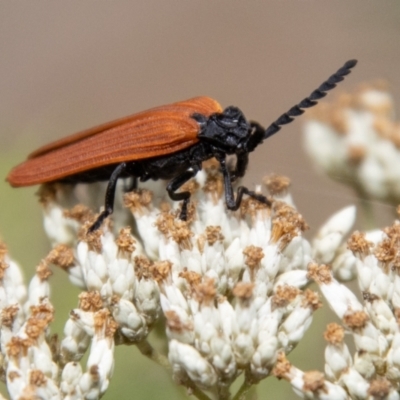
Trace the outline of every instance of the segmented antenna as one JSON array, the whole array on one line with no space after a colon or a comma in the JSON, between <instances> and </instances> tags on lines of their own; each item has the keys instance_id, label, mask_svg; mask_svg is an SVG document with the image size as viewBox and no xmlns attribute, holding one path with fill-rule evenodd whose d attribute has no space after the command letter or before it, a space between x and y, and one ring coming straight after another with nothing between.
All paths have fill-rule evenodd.
<instances>
[{"instance_id":1,"label":"segmented antenna","mask_svg":"<svg viewBox=\"0 0 400 400\"><path fill-rule=\"evenodd\" d=\"M304 113L304 109L306 109L315 106L318 102L318 100L326 96L326 92L336 87L336 84L344 80L344 77L350 73L352 68L357 64L357 60L349 60L334 74L332 75L307 97L298 104L293 107L287 112L283 114L265 130L263 139L266 139L279 131L282 125L288 124L294 120L294 118Z\"/></svg>"}]
</instances>

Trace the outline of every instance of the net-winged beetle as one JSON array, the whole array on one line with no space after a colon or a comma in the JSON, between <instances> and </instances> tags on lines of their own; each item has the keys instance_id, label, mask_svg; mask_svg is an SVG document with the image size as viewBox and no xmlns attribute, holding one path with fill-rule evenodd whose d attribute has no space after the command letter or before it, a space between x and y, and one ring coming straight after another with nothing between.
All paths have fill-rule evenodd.
<instances>
[{"instance_id":1,"label":"net-winged beetle","mask_svg":"<svg viewBox=\"0 0 400 400\"><path fill-rule=\"evenodd\" d=\"M236 179L244 176L248 162L248 155L265 140L280 130L282 125L290 123L306 109L313 106L351 72L357 61L349 60L307 97L281 116L266 129L256 122L248 122L238 107L230 106L222 110L218 102L208 97L198 97L148 110L86 130L44 146L30 154L26 161L12 169L7 178L11 186L18 187L50 182L73 183L87 183L108 179L105 201L105 208L91 227L90 232L98 229L104 220L113 212L115 189L118 178L133 177L142 181L162 179L169 180L167 191L172 200L183 201L180 218L186 220L190 195L188 191L178 192L179 188L186 182L195 176L202 166L202 162L214 157L218 160L224 179L226 205L229 210L238 210L244 193L266 204L271 204L267 198L242 186L237 189L236 198L233 192L232 184ZM236 165L232 171L227 167L226 155L236 155Z\"/></svg>"}]
</instances>

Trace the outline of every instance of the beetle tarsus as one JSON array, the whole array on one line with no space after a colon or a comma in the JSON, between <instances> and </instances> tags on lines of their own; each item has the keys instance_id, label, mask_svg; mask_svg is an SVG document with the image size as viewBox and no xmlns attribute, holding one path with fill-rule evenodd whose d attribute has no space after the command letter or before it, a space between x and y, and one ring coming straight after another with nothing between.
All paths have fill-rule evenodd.
<instances>
[{"instance_id":1,"label":"beetle tarsus","mask_svg":"<svg viewBox=\"0 0 400 400\"><path fill-rule=\"evenodd\" d=\"M105 198L105 211L101 212L99 216L93 225L89 228L88 233L90 233L98 229L106 218L113 213L115 194L116 186L118 179L121 175L126 169L127 165L126 163L121 163L115 168L109 180L106 191Z\"/></svg>"},{"instance_id":2,"label":"beetle tarsus","mask_svg":"<svg viewBox=\"0 0 400 400\"><path fill-rule=\"evenodd\" d=\"M182 220L186 221L187 217L187 212L188 204L190 200L191 193L188 191L180 192L176 193L177 190L184 184L196 175L201 168L199 165L194 165L191 169L187 170L181 174L171 180L168 184L166 189L168 193L170 198L175 201L179 201L183 200L182 208L179 217Z\"/></svg>"}]
</instances>

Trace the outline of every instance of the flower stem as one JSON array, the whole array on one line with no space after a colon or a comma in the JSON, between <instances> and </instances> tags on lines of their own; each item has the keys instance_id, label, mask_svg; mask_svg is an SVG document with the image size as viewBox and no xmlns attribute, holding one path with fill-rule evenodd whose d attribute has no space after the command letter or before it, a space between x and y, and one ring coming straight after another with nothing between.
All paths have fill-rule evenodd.
<instances>
[{"instance_id":1,"label":"flower stem","mask_svg":"<svg viewBox=\"0 0 400 400\"><path fill-rule=\"evenodd\" d=\"M232 400L245 400L247 397L247 395L253 386L249 381L245 379L243 383L236 394L235 395Z\"/></svg>"},{"instance_id":2,"label":"flower stem","mask_svg":"<svg viewBox=\"0 0 400 400\"><path fill-rule=\"evenodd\" d=\"M142 354L163 367L168 370L170 370L171 366L168 361L167 357L155 350L147 340L146 339L136 344L137 347Z\"/></svg>"}]
</instances>

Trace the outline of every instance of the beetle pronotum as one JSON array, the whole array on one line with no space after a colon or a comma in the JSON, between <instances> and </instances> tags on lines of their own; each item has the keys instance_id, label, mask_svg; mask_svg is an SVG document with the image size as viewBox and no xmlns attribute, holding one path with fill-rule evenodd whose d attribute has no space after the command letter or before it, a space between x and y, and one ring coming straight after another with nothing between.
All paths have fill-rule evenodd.
<instances>
[{"instance_id":1,"label":"beetle pronotum","mask_svg":"<svg viewBox=\"0 0 400 400\"><path fill-rule=\"evenodd\" d=\"M163 179L168 179L167 192L172 200L183 201L180 217L184 221L187 217L187 208L190 197L189 191L178 192L179 188L201 170L203 161L214 157L218 160L224 179L226 205L229 210L238 210L244 193L264 203L271 204L266 197L241 186L237 190L236 198L233 192L232 184L236 179L244 176L248 163L248 154L266 139L280 130L282 125L292 122L295 117L301 115L305 109L313 106L351 72L357 61L349 60L307 97L281 116L266 129L256 122L248 122L238 107L230 106L223 110L218 102L208 97L199 97L154 108L83 131L46 145L31 153L26 161L14 168L6 178L12 186L19 187L51 182L72 183L88 183L101 180L108 180L105 201L105 208L91 227L90 231L98 229L102 223L113 211L116 183L119 178L132 177L141 181ZM227 167L226 155L236 155L236 165L232 171Z\"/></svg>"}]
</instances>

